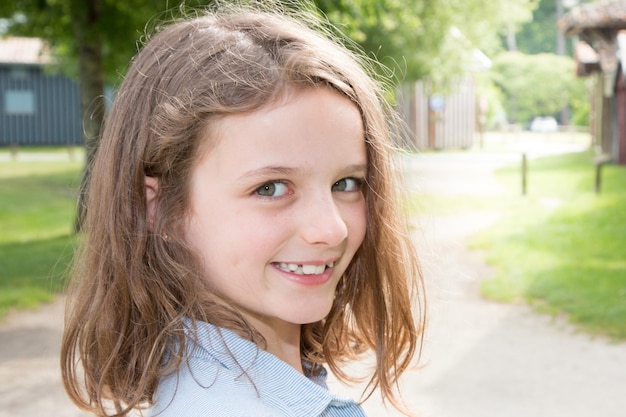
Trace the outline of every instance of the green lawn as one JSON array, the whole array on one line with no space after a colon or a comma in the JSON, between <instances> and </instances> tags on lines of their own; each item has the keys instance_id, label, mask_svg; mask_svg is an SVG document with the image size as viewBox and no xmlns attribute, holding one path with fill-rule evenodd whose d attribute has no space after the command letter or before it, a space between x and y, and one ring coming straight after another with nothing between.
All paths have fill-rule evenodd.
<instances>
[{"instance_id":1,"label":"green lawn","mask_svg":"<svg viewBox=\"0 0 626 417\"><path fill-rule=\"evenodd\" d=\"M556 315L564 315L579 328L591 334L604 335L617 340L626 340L626 166L607 165L602 170L602 193L595 194L593 157L590 151L532 160L528 162L528 191L526 196L521 196L520 165L516 164L498 171L497 178L503 183L505 192L492 197L481 196L417 194L412 200L414 212L427 215L450 216L465 212L489 211L500 213L499 219L493 226L471 238L471 247L485 252L487 263L494 267L495 277L482 281L482 294L488 298L504 302L523 302L531 304L541 311Z\"/></svg>"},{"instance_id":2,"label":"green lawn","mask_svg":"<svg viewBox=\"0 0 626 417\"><path fill-rule=\"evenodd\" d=\"M22 308L33 307L41 302L51 300L55 294L63 290L66 283L65 273L72 253L74 240L72 232L75 209L75 197L82 167L82 158L67 158L67 161L48 161L40 156L31 162L21 162L28 159L29 150L21 150L19 160L10 160L4 159L0 161L0 318L12 307ZM67 154L67 150L56 150L54 159ZM8 150L1 150L7 157ZM41 151L32 153L41 155Z\"/></svg>"},{"instance_id":3,"label":"green lawn","mask_svg":"<svg viewBox=\"0 0 626 417\"><path fill-rule=\"evenodd\" d=\"M601 334L617 339L626 340L626 167L605 166L603 172L603 190L598 196L593 192L594 176L591 153L579 153L530 161L527 197L510 196L496 205L503 214L498 223L474 239L473 246L486 250L488 262L495 267L496 277L483 282L482 291L487 297L508 302L521 300L529 302L544 311L556 314L565 313L571 321L590 333ZM519 184L519 166L499 171L498 177L507 184Z\"/></svg>"}]
</instances>

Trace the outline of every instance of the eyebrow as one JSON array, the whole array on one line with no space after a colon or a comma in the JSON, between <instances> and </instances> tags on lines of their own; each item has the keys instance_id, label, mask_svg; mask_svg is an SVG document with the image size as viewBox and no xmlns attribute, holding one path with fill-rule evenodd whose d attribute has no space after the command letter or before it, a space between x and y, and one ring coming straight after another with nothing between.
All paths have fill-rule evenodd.
<instances>
[{"instance_id":1,"label":"eyebrow","mask_svg":"<svg viewBox=\"0 0 626 417\"><path fill-rule=\"evenodd\" d=\"M267 166L260 168L251 170L243 174L240 179L244 180L248 178L255 177L261 177L284 176L290 176L298 173L299 169L295 168L286 167L278 166Z\"/></svg>"},{"instance_id":2,"label":"eyebrow","mask_svg":"<svg viewBox=\"0 0 626 417\"><path fill-rule=\"evenodd\" d=\"M367 174L368 170L368 165L364 163L365 164L357 164L349 165L342 169L341 171L342 175L360 175L364 176Z\"/></svg>"},{"instance_id":3,"label":"eyebrow","mask_svg":"<svg viewBox=\"0 0 626 417\"><path fill-rule=\"evenodd\" d=\"M253 177L295 176L302 175L305 174L302 169L290 167L278 166L267 166L248 171L241 176L239 180L243 180ZM340 171L340 176L347 175L360 175L365 176L368 170L367 164L354 164L343 167Z\"/></svg>"}]
</instances>

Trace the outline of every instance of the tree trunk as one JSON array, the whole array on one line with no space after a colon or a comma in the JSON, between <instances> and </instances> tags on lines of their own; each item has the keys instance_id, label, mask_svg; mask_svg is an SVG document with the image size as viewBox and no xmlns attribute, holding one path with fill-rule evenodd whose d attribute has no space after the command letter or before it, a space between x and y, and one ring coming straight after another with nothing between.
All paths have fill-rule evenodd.
<instances>
[{"instance_id":1,"label":"tree trunk","mask_svg":"<svg viewBox=\"0 0 626 417\"><path fill-rule=\"evenodd\" d=\"M565 34L561 30L557 30L556 39L556 55L565 55L566 51L566 45ZM557 22L563 17L564 13L563 0L556 0L556 20Z\"/></svg>"},{"instance_id":2,"label":"tree trunk","mask_svg":"<svg viewBox=\"0 0 626 417\"><path fill-rule=\"evenodd\" d=\"M511 24L507 25L506 38L507 51L517 51L517 47L515 30L514 25Z\"/></svg>"},{"instance_id":3,"label":"tree trunk","mask_svg":"<svg viewBox=\"0 0 626 417\"><path fill-rule=\"evenodd\" d=\"M90 169L100 137L100 130L104 120L105 111L104 90L104 66L102 48L103 41L100 29L102 10L101 0L71 0L70 5L70 10L73 28L77 42L79 63L80 99L83 127L83 137L86 153L86 163L82 177L78 200L75 230L80 232L85 216L85 207L86 187L88 182Z\"/></svg>"}]
</instances>

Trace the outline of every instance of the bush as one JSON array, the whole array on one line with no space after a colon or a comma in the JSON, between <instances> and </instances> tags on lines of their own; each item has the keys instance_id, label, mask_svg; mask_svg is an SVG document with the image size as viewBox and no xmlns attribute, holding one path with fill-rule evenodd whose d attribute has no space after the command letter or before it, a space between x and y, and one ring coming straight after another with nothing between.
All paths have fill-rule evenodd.
<instances>
[{"instance_id":1,"label":"bush","mask_svg":"<svg viewBox=\"0 0 626 417\"><path fill-rule=\"evenodd\" d=\"M494 83L502 92L504 96L504 104L510 122L527 124L536 116L558 116L562 108L570 107L575 115L574 122L579 123L585 123L589 108L587 90L584 80L575 76L575 61L569 57L545 53L533 55L528 55L518 52L506 52L499 55L494 59L491 71L491 77Z\"/></svg>"}]
</instances>

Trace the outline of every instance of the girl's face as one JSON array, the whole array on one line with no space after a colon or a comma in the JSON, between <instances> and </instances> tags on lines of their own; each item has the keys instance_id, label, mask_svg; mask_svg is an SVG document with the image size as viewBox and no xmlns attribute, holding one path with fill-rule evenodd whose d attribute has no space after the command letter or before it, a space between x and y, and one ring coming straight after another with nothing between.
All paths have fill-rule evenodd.
<instances>
[{"instance_id":1,"label":"girl's face","mask_svg":"<svg viewBox=\"0 0 626 417\"><path fill-rule=\"evenodd\" d=\"M252 113L226 116L212 130L217 136L217 145L200 158L192 174L190 202L191 213L185 233L186 241L201 257L207 278L217 294L235 307L268 339L282 330L299 331L299 325L317 321L325 317L331 308L337 284L363 240L366 227L366 207L362 189L367 170L366 146L360 113L354 103L329 88L297 90L278 105Z\"/></svg>"}]
</instances>

